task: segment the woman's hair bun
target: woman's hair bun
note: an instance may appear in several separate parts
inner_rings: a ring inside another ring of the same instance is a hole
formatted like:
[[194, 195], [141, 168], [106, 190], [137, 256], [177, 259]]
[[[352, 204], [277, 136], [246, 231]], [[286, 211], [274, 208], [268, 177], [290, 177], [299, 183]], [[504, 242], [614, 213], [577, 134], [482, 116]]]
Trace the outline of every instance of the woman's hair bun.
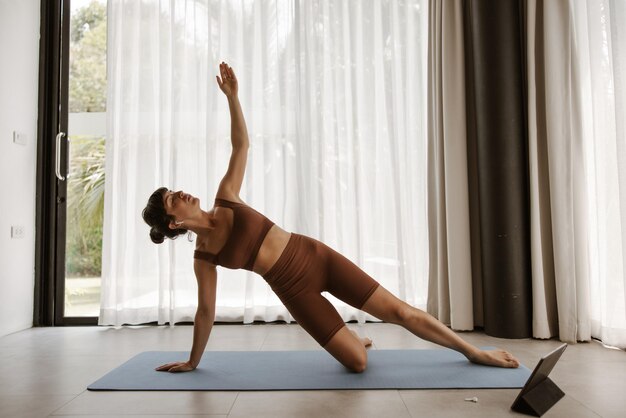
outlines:
[[154, 243], [159, 244], [163, 242], [165, 237], [163, 233], [159, 232], [155, 227], [151, 227], [150, 231], [150, 235], [151, 239]]

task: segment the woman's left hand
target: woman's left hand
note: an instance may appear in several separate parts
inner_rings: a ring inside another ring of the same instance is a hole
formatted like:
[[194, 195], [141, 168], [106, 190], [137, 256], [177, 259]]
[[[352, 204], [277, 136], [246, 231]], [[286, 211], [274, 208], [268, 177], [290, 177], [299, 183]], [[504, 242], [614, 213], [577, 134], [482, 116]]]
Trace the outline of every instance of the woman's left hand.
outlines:
[[194, 370], [195, 368], [188, 361], [186, 362], [178, 362], [170, 363], [160, 366], [154, 370], [158, 371], [181, 372], [185, 372]]
[[238, 93], [238, 82], [233, 70], [229, 65], [223, 62], [220, 65], [221, 81], [219, 76], [216, 77], [219, 87], [224, 93], [228, 97], [236, 97]]

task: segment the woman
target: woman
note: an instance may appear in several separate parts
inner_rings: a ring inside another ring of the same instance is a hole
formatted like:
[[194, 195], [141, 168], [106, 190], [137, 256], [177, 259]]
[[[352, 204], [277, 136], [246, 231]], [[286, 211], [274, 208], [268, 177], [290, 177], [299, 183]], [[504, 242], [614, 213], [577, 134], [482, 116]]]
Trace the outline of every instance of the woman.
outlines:
[[214, 206], [210, 211], [201, 210], [199, 199], [181, 191], [174, 192], [165, 188], [158, 189], [151, 196], [141, 216], [151, 227], [150, 236], [155, 243], [163, 243], [165, 236], [172, 239], [191, 230], [198, 236], [194, 256], [194, 270], [198, 281], [199, 305], [195, 318], [193, 344], [189, 361], [170, 363], [157, 367], [158, 371], [182, 372], [194, 370], [199, 363], [208, 339], [214, 319], [217, 272], [216, 264], [233, 269], [243, 268], [263, 276], [298, 323], [326, 350], [352, 372], [362, 372], [366, 367], [367, 359], [366, 348], [372, 341], [349, 330], [333, 306], [319, 293], [327, 291], [341, 300], [386, 322], [400, 325], [419, 337], [460, 352], [472, 362], [501, 367], [518, 367], [519, 363], [510, 353], [502, 350], [481, 350], [463, 340], [434, 317], [398, 299], [348, 259], [318, 240], [299, 234], [287, 232], [242, 201], [239, 196], [247, 159], [248, 139], [246, 127], [238, 97], [238, 83], [232, 68], [222, 61], [220, 65], [221, 78], [216, 76], [218, 85], [228, 99], [232, 122], [232, 140], [233, 149], [228, 169], [218, 188]]

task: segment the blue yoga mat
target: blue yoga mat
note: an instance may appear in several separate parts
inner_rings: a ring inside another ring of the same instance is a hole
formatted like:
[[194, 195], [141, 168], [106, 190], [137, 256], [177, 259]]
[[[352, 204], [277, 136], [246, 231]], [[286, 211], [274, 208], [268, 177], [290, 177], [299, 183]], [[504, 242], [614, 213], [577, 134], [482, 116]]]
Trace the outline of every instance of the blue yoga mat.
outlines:
[[368, 350], [368, 368], [362, 373], [352, 373], [325, 351], [206, 351], [198, 367], [192, 372], [175, 373], [154, 371], [159, 366], [170, 362], [185, 361], [189, 356], [189, 351], [151, 351], [140, 353], [90, 385], [87, 390], [176, 390], [293, 390], [316, 389], [384, 389], [469, 388], [522, 388], [531, 371], [523, 365], [516, 369], [499, 368], [472, 364], [458, 352], [447, 349], [430, 349], [426, 350]]

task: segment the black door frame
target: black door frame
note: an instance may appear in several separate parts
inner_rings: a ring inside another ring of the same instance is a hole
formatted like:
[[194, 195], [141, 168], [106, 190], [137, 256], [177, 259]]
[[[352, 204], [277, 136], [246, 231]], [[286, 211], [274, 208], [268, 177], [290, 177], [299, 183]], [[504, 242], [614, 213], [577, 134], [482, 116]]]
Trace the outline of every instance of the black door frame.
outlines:
[[56, 142], [58, 132], [67, 134], [61, 139], [60, 160], [60, 171], [66, 173], [68, 165], [67, 156], [68, 94], [69, 68], [70, 0], [41, 0], [41, 10], [39, 70], [36, 195], [36, 233], [34, 301], [33, 326], [97, 325], [98, 317], [64, 317], [66, 217], [67, 182], [58, 179], [56, 173]]

